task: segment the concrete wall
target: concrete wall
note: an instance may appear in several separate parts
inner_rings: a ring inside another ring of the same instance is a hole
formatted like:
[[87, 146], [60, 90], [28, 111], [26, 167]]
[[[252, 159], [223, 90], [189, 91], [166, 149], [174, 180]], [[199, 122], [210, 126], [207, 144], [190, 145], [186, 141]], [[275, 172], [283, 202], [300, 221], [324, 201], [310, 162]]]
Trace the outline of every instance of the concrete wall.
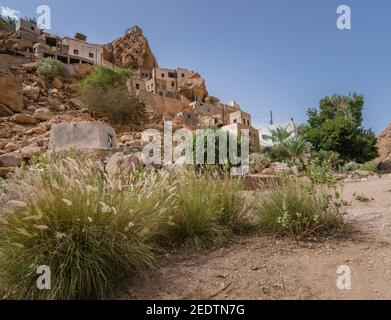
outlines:
[[139, 91], [138, 95], [142, 101], [146, 104], [147, 109], [152, 112], [159, 115], [170, 113], [176, 113], [182, 112], [189, 104], [191, 102], [184, 97], [182, 97], [179, 99], [174, 99], [162, 96], [148, 92], [144, 91]]
[[202, 102], [195, 101], [190, 104], [190, 105], [195, 111], [200, 113], [204, 115], [208, 115], [212, 116], [214, 115], [221, 114], [223, 108], [221, 104], [210, 104]]
[[[66, 150], [74, 148], [106, 149], [117, 148], [116, 134], [113, 128], [102, 122], [95, 122], [63, 123], [53, 125], [51, 129], [49, 147], [58, 150]], [[112, 147], [109, 146], [110, 138], [112, 143]]]

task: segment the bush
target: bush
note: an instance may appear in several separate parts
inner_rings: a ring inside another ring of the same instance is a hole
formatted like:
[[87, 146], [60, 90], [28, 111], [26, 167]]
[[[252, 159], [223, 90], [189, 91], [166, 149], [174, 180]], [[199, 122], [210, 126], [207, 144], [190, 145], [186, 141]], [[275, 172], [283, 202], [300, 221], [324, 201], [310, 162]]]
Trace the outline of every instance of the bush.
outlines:
[[93, 71], [82, 83], [82, 100], [89, 111], [106, 117], [114, 123], [127, 124], [134, 122], [144, 109], [144, 105], [134, 93], [129, 92], [126, 82], [130, 75], [130, 70], [122, 69], [113, 70], [106, 67], [98, 66]]
[[[192, 155], [193, 165], [198, 172], [206, 172], [211, 169], [215, 171], [219, 171], [223, 174], [229, 174], [230, 169], [236, 167], [240, 167], [242, 163], [234, 164], [231, 161], [232, 158], [240, 158], [242, 155], [242, 145], [248, 144], [250, 149], [251, 147], [249, 141], [247, 141], [245, 137], [241, 135], [235, 135], [229, 132], [223, 131], [214, 126], [206, 129], [202, 132], [198, 132], [187, 145], [188, 153]], [[226, 139], [226, 154], [221, 154], [220, 143], [220, 139]], [[208, 156], [212, 154], [214, 151], [214, 159], [210, 159], [214, 162], [214, 165], [208, 163]], [[211, 148], [209, 148], [208, 139], [210, 135], [212, 143], [210, 144]], [[220, 157], [226, 160], [224, 164], [220, 163]], [[197, 159], [197, 155], [203, 150], [203, 154], [200, 154], [201, 159]], [[231, 144], [236, 147], [231, 148]], [[202, 162], [202, 164], [196, 163], [198, 162]]]
[[341, 173], [349, 173], [356, 170], [363, 170], [373, 172], [377, 172], [377, 168], [378, 166], [375, 161], [371, 161], [363, 164], [361, 164], [354, 162], [349, 162], [339, 166], [338, 171]]
[[254, 154], [250, 155], [250, 173], [255, 174], [260, 173], [271, 164], [272, 160], [271, 159], [266, 153], [261, 153], [263, 154]]
[[107, 117], [109, 119], [114, 123], [127, 124], [134, 122], [140, 114], [144, 107], [141, 101], [134, 94], [129, 92], [127, 88], [121, 87], [116, 87], [108, 90], [98, 87], [92, 87], [89, 89], [84, 91], [82, 95], [82, 101], [90, 112]]
[[[127, 275], [145, 274], [153, 265], [152, 245], [151, 241], [159, 229], [165, 210], [171, 206], [173, 198], [165, 187], [166, 176], [158, 180], [153, 176], [147, 176], [125, 189], [119, 190], [109, 181], [100, 166], [89, 161], [78, 161], [68, 158], [63, 160], [43, 161], [27, 170], [17, 169], [15, 176], [4, 185], [9, 198], [24, 202], [25, 206], [7, 213], [3, 204], [0, 227], [0, 249], [2, 256], [0, 271], [0, 288], [6, 298], [29, 299], [79, 299], [102, 298], [108, 295], [118, 280]], [[51, 271], [51, 290], [38, 290], [36, 286], [37, 270], [39, 265], [48, 265]]]
[[82, 89], [86, 90], [93, 87], [97, 87], [105, 89], [110, 89], [114, 87], [122, 87], [126, 84], [127, 78], [128, 80], [131, 74], [129, 69], [113, 69], [106, 67], [102, 66], [98, 66], [93, 69], [91, 74], [82, 82]]
[[332, 166], [329, 162], [325, 161], [318, 161], [312, 160], [307, 166], [306, 168], [305, 175], [311, 178], [314, 183], [327, 184], [332, 185], [336, 183], [336, 180], [333, 174], [333, 170]]
[[215, 177], [190, 174], [181, 177], [178, 183], [175, 209], [173, 210], [163, 236], [166, 244], [173, 245], [182, 249], [189, 250], [196, 250], [204, 248], [208, 248], [225, 242], [232, 233], [244, 232], [249, 229], [251, 225], [251, 221], [241, 193], [243, 187], [240, 182], [229, 179], [223, 181]]
[[339, 193], [332, 189], [329, 191], [316, 191], [314, 187], [301, 185], [289, 180], [283, 187], [269, 192], [261, 198], [257, 208], [260, 218], [260, 226], [262, 230], [277, 235], [284, 235], [299, 239], [314, 236], [338, 234], [346, 230], [342, 212], [341, 211], [341, 201]]
[[300, 128], [300, 131], [316, 150], [322, 150], [338, 152], [344, 161], [356, 161], [360, 163], [364, 163], [378, 157], [377, 140], [376, 136], [371, 129], [368, 130], [362, 127], [363, 119], [364, 97], [356, 94], [347, 96], [335, 95], [323, 98], [319, 104], [319, 109], [314, 108], [308, 109], [308, 123]]
[[52, 58], [46, 58], [42, 60], [41, 60], [38, 65], [37, 72], [40, 76], [50, 79], [52, 79], [56, 77], [61, 77], [66, 76], [67, 72], [64, 64], [61, 62]]

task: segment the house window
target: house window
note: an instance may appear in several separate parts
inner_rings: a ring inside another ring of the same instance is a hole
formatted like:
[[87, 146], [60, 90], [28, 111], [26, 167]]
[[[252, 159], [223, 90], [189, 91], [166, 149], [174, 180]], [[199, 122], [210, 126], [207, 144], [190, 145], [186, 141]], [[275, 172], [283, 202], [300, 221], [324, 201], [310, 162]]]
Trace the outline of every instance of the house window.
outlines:
[[237, 123], [237, 119], [234, 119], [233, 122], [235, 125]]
[[183, 79], [185, 76], [185, 74], [183, 72], [181, 76], [182, 76]]
[[79, 55], [79, 50], [75, 49], [74, 52], [75, 55]]
[[164, 78], [165, 76], [164, 72], [163, 74], [162, 72], [161, 77]]
[[137, 90], [140, 89], [140, 85], [137, 83], [136, 82], [135, 86]]
[[113, 136], [109, 134], [108, 137], [108, 148], [112, 148], [113, 146]]
[[92, 58], [94, 58], [94, 54], [93, 53], [89, 53], [89, 57]]
[[173, 87], [175, 87], [175, 82], [173, 80], [171, 83], [172, 88]]

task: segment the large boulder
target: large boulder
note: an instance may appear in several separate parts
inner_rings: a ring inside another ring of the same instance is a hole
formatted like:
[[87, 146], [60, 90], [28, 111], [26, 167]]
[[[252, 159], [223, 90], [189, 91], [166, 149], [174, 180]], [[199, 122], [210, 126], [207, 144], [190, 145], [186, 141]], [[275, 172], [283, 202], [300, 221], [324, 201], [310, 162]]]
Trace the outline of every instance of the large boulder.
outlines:
[[112, 62], [118, 67], [125, 68], [137, 69], [139, 68], [151, 70], [158, 66], [157, 60], [153, 54], [148, 42], [148, 41], [140, 31], [135, 29], [136, 30], [131, 31], [124, 36], [117, 39], [105, 47], [104, 56], [105, 60]]
[[185, 81], [179, 85], [179, 93], [191, 101], [197, 100], [198, 101], [203, 101], [207, 96], [208, 98], [208, 92], [206, 87], [205, 80], [197, 73], [193, 71], [191, 71], [189, 75]]
[[35, 118], [41, 121], [46, 121], [50, 119], [53, 115], [54, 114], [50, 111], [51, 110], [45, 107], [43, 107], [36, 110], [35, 111], [33, 115]]
[[92, 72], [93, 68], [94, 67], [89, 64], [78, 64], [74, 66], [74, 75], [77, 79], [82, 80], [84, 79]]
[[12, 153], [8, 153], [1, 155], [0, 156], [0, 167], [11, 167], [18, 166], [22, 163], [23, 159], [22, 155], [20, 153], [14, 152], [10, 152]]
[[33, 116], [25, 114], [16, 114], [12, 116], [11, 121], [16, 122], [14, 123], [25, 124], [35, 124], [37, 123], [37, 119]]
[[15, 76], [11, 73], [0, 69], [0, 105], [3, 105], [8, 108], [0, 107], [1, 113], [9, 113], [9, 108], [13, 112], [21, 112], [23, 108], [23, 96], [22, 91], [16, 80]]
[[127, 177], [135, 171], [141, 168], [142, 164], [139, 158], [136, 154], [125, 155], [121, 153], [117, 153], [108, 160], [106, 167], [106, 171], [109, 179], [118, 183], [124, 184]]
[[378, 158], [378, 162], [384, 162], [388, 160], [391, 160], [391, 125], [390, 123], [389, 127], [384, 130], [378, 137], [378, 141], [377, 146], [379, 150], [380, 157]]

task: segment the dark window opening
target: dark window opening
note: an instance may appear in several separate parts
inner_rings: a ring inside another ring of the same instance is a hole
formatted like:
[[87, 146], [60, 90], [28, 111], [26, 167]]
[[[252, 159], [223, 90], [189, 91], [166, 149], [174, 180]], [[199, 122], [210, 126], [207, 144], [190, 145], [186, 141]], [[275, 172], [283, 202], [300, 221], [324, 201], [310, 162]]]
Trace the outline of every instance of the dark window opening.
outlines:
[[108, 137], [108, 148], [112, 148], [113, 146], [113, 136], [109, 134]]
[[58, 56], [57, 59], [62, 62], [66, 64], [68, 63], [68, 58], [63, 56]]
[[175, 87], [175, 82], [173, 80], [171, 83], [172, 88], [173, 87]]
[[92, 58], [94, 58], [94, 54], [93, 53], [89, 53], [89, 57]]
[[163, 79], [165, 76], [165, 74], [162, 73], [161, 76]]
[[182, 78], [186, 77], [185, 76], [184, 72], [183, 74], [182, 72]]
[[79, 55], [79, 50], [76, 50], [75, 48], [74, 53], [75, 55]]
[[135, 86], [137, 90], [140, 89], [140, 85], [137, 83], [136, 82]]
[[70, 64], [80, 64], [80, 60], [78, 59], [70, 58]]
[[169, 72], [168, 75], [170, 78], [177, 78], [177, 74], [174, 72]]

